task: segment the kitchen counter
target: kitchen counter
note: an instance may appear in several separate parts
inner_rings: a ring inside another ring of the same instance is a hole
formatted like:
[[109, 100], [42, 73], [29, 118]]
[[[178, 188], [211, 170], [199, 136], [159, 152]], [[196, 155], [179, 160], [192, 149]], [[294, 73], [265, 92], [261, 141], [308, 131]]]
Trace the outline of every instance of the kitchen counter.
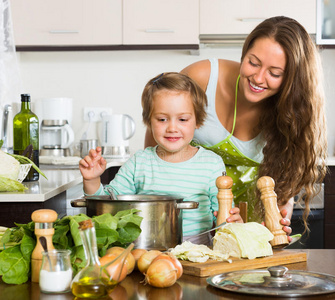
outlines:
[[331, 156], [327, 158], [327, 165], [330, 166], [335, 166], [335, 156]]
[[[160, 299], [183, 300], [203, 299], [210, 300], [229, 299], [242, 300], [246, 299], [255, 300], [260, 300], [269, 299], [269, 297], [252, 296], [248, 296], [241, 294], [226, 292], [208, 285], [206, 279], [189, 275], [183, 275], [172, 287], [161, 289], [145, 285], [141, 282], [145, 277], [136, 270], [131, 275], [127, 276], [125, 280], [119, 284], [107, 299], [120, 300], [155, 300]], [[41, 293], [38, 284], [29, 282], [21, 285], [7, 285], [0, 280], [0, 291], [1, 299], [12, 300], [68, 300], [76, 299], [71, 293], [52, 295]], [[307, 262], [285, 265], [291, 270], [301, 270], [317, 272], [331, 275], [335, 275], [335, 250], [316, 250], [307, 250]], [[318, 299], [335, 299], [335, 293], [325, 295], [294, 298], [296, 299], [307, 299], [311, 300]]]
[[[22, 182], [28, 189], [23, 192], [0, 192], [0, 226], [13, 227], [15, 222], [18, 223], [27, 223], [31, 221], [31, 214], [34, 210], [44, 208], [56, 210], [60, 218], [67, 214], [67, 199], [74, 196], [72, 194], [68, 195], [71, 190], [76, 187], [79, 187], [80, 193], [82, 196], [82, 190], [79, 186], [82, 182], [82, 177], [79, 168], [74, 169], [73, 167], [66, 169], [60, 165], [56, 170], [54, 166], [47, 170], [42, 164], [41, 168], [48, 179], [46, 179], [42, 176], [40, 176], [39, 180], [34, 182]], [[126, 160], [107, 160], [107, 172], [114, 167], [119, 168]]]

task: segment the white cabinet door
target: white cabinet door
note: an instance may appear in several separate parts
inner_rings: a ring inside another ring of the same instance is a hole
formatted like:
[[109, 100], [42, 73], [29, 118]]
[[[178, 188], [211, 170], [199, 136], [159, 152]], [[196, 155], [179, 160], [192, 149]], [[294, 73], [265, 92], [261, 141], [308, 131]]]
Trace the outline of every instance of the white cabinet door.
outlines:
[[283, 15], [293, 18], [300, 22], [306, 29], [309, 33], [314, 34], [316, 31], [316, 0], [200, 0], [200, 34], [247, 34], [251, 32], [253, 28], [266, 18]]
[[15, 41], [16, 45], [21, 46], [42, 45], [40, 46], [63, 45], [109, 45], [122, 44], [122, 0], [17, 0], [11, 0], [11, 7]]
[[199, 44], [199, 0], [123, 0], [123, 42], [125, 45], [146, 44]]

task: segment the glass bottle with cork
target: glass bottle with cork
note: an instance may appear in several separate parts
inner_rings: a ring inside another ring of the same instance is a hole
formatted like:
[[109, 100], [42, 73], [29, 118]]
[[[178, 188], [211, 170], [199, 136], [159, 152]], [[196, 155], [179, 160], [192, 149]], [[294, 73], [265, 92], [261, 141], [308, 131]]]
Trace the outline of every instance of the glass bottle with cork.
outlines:
[[[39, 122], [38, 118], [31, 110], [31, 100], [29, 94], [21, 94], [21, 111], [17, 114], [15, 116], [13, 120], [13, 133], [14, 139], [13, 144], [14, 154], [22, 155], [27, 157], [33, 161], [39, 167]], [[39, 173], [32, 167], [29, 172], [24, 181], [37, 181], [39, 178]]]
[[[86, 260], [86, 266], [80, 271], [77, 274], [72, 281], [71, 286], [72, 294], [80, 298], [90, 298], [94, 299], [106, 296], [110, 292], [115, 288], [119, 281], [121, 270], [127, 256], [135, 244], [130, 244], [119, 256], [109, 263], [102, 267], [99, 260], [96, 239], [96, 234], [94, 224], [91, 219], [88, 219], [79, 223], [79, 231], [82, 239]], [[106, 268], [112, 266], [113, 271], [112, 273], [108, 272]]]

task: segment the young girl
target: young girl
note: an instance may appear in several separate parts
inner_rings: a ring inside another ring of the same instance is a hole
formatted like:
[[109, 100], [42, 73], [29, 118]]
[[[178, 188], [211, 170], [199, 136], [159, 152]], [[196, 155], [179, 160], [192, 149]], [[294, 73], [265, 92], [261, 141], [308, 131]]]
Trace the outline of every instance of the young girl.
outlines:
[[[218, 209], [216, 179], [226, 170], [221, 157], [211, 151], [205, 149], [200, 146], [194, 147], [190, 145], [196, 128], [202, 125], [206, 117], [205, 109], [207, 105], [207, 99], [205, 94], [192, 79], [185, 75], [177, 73], [164, 73], [150, 80], [145, 87], [142, 95], [143, 121], [151, 132], [157, 144], [156, 146], [137, 151], [120, 169], [116, 176], [106, 187], [112, 188], [116, 195], [121, 194], [176, 194], [182, 196], [185, 201], [194, 201], [199, 202], [199, 208], [183, 212], [183, 235], [185, 239], [212, 228], [215, 218], [214, 214]], [[100, 176], [106, 168], [106, 162], [101, 155], [101, 150], [99, 146], [96, 150], [92, 149], [87, 157], [81, 160], [79, 166], [82, 173], [85, 193], [97, 195], [106, 194], [100, 180]], [[209, 245], [211, 241], [210, 235], [202, 235], [201, 240], [193, 241]]]

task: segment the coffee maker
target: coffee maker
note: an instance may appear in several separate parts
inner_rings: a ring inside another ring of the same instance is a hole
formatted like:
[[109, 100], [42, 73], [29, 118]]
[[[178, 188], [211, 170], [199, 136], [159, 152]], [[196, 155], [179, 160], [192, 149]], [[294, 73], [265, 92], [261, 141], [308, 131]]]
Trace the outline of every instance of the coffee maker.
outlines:
[[41, 117], [40, 136], [40, 156], [71, 156], [72, 151], [71, 147], [74, 141], [74, 133], [71, 126], [72, 118], [72, 99], [68, 98], [47, 98], [49, 99], [44, 99], [39, 102], [39, 108]]

